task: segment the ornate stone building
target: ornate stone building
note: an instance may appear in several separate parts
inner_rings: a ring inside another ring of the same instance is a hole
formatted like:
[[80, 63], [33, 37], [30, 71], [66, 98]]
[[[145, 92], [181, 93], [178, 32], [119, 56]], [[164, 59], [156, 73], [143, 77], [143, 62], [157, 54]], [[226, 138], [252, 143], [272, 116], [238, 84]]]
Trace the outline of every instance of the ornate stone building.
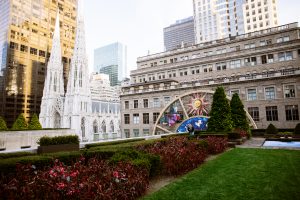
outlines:
[[[189, 113], [194, 101], [201, 100], [200, 105], [211, 100], [207, 91], [214, 91], [216, 87], [223, 86], [229, 97], [234, 93], [239, 93], [246, 109], [251, 116], [258, 128], [265, 128], [271, 123], [280, 128], [294, 128], [299, 121], [300, 91], [300, 30], [297, 23], [285, 25], [233, 37], [199, 44], [194, 46], [137, 58], [137, 70], [131, 71], [131, 83], [123, 85], [121, 95], [121, 105], [122, 129], [123, 137], [130, 137], [157, 134], [169, 133], [170, 129], [166, 126], [178, 125], [171, 132], [189, 117]], [[209, 105], [207, 111], [209, 112]]]
[[64, 95], [62, 74], [63, 70], [61, 62], [61, 53], [59, 21], [59, 17], [57, 17], [56, 28], [53, 40], [53, 45], [50, 59], [48, 63], [47, 72], [41, 108], [40, 119], [43, 128], [67, 128], [74, 129], [82, 141], [90, 141], [102, 139], [120, 137], [120, 131], [119, 124], [120, 120], [119, 113], [119, 100], [106, 98], [104, 102], [101, 98], [101, 95], [106, 95], [106, 91], [100, 92], [97, 88], [105, 88], [101, 84], [97, 84], [96, 78], [92, 78], [92, 91], [99, 91], [97, 92], [93, 92], [94, 101], [92, 98], [89, 76], [89, 71], [86, 52], [85, 41], [85, 36], [83, 16], [82, 14], [78, 14], [76, 35], [74, 53], [72, 57], [66, 94]]

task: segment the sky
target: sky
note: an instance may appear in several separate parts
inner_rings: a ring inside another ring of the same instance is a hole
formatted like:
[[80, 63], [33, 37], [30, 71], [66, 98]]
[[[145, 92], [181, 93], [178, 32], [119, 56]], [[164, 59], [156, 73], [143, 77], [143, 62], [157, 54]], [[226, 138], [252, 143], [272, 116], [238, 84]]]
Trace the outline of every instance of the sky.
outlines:
[[[93, 70], [93, 59], [94, 49], [119, 41], [127, 46], [128, 60], [128, 67], [131, 71], [136, 68], [136, 58], [147, 55], [164, 51], [163, 38], [163, 28], [175, 23], [176, 20], [185, 18], [193, 15], [193, 0], [84, 0], [84, 10], [86, 34], [87, 50], [89, 61], [90, 70]], [[285, 24], [293, 22], [300, 22], [300, 14], [299, 10], [300, 6], [300, 0], [278, 0], [278, 8], [279, 24]]]

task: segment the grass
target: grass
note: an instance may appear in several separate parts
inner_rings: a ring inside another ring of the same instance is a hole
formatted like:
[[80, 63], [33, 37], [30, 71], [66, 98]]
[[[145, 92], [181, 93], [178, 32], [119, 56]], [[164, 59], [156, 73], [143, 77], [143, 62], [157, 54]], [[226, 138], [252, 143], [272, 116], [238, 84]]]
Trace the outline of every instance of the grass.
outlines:
[[300, 151], [284, 150], [250, 149], [235, 149], [225, 153], [216, 159], [208, 162], [204, 164], [199, 168], [180, 178], [176, 181], [163, 188], [157, 192], [143, 198], [148, 200], [153, 199], [174, 199], [220, 200], [241, 200], [245, 199], [250, 200], [295, 200], [300, 199]]

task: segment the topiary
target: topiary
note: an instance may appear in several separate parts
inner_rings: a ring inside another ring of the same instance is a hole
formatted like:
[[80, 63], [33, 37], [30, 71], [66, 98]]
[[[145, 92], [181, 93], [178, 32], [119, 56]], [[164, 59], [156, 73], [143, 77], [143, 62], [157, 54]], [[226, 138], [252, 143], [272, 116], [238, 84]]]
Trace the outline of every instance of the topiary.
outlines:
[[7, 130], [7, 126], [5, 121], [1, 116], [0, 119], [0, 131], [2, 131]]
[[231, 131], [232, 129], [232, 123], [230, 107], [229, 102], [227, 98], [223, 87], [218, 87], [215, 92], [213, 96], [213, 102], [211, 108], [210, 114], [210, 118], [208, 121], [208, 131], [217, 131], [215, 132]]
[[300, 134], [300, 123], [298, 123], [295, 128], [294, 130], [294, 134]]
[[230, 103], [231, 111], [231, 115], [233, 126], [234, 128], [243, 130], [248, 132], [249, 130], [249, 124], [247, 119], [246, 112], [244, 109], [244, 106], [242, 102], [239, 97], [239, 95], [235, 93], [232, 98]]
[[36, 114], [35, 113], [32, 117], [30, 122], [29, 123], [28, 129], [31, 130], [42, 130], [42, 127]]
[[269, 124], [269, 125], [266, 130], [266, 134], [277, 134], [278, 133], [278, 129], [272, 124]]
[[12, 127], [12, 130], [26, 130], [28, 129], [28, 125], [23, 115], [24, 114], [20, 114], [14, 123]]

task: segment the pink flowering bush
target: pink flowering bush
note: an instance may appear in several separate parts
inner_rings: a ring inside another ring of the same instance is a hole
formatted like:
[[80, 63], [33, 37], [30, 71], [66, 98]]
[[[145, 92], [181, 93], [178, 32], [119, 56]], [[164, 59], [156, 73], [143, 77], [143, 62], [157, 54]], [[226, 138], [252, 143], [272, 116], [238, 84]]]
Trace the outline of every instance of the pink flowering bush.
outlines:
[[0, 190], [1, 198], [6, 199], [135, 199], [143, 195], [145, 192], [149, 182], [149, 170], [134, 166], [129, 163], [121, 162], [114, 166], [109, 165], [107, 161], [91, 159], [85, 164], [85, 160], [83, 157], [72, 166], [66, 166], [57, 160], [55, 162], [53, 167], [43, 170], [36, 170], [35, 166], [27, 165], [17, 165], [17, 174], [13, 177], [2, 177], [0, 181]]
[[226, 138], [216, 137], [209, 137], [205, 139], [207, 141], [208, 147], [207, 145], [208, 153], [211, 154], [216, 154], [224, 152], [228, 146], [227, 141], [227, 139]]
[[187, 172], [191, 170], [196, 168], [198, 165], [202, 163], [207, 156], [207, 151], [203, 148], [199, 146], [196, 142], [192, 142], [187, 139], [187, 137], [175, 137], [167, 140], [163, 141], [156, 142], [152, 144], [144, 145], [137, 146], [137, 149], [148, 153], [158, 155], [161, 157], [162, 165], [162, 173], [166, 175], [179, 175]]

